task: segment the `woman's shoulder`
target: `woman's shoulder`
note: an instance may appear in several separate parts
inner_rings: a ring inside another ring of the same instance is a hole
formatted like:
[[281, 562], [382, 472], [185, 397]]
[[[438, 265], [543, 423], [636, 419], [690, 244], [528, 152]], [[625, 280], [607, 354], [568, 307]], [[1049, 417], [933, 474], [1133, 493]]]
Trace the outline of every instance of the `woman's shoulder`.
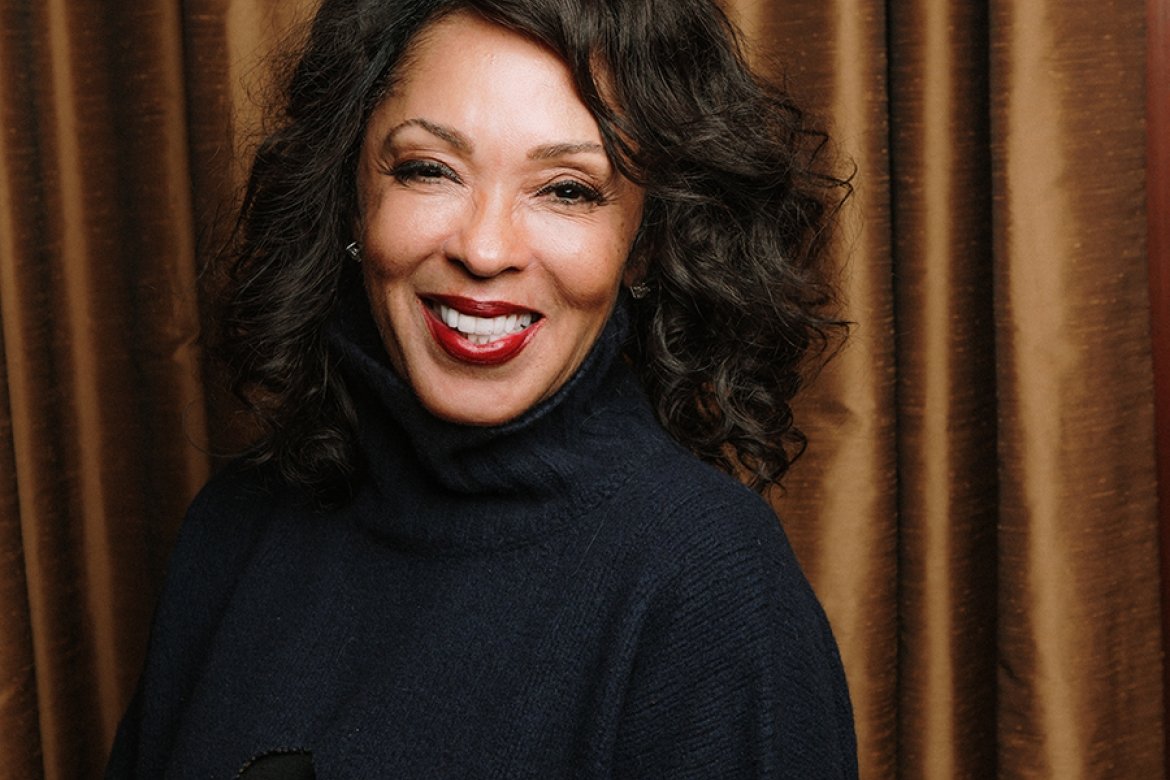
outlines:
[[761, 496], [733, 477], [700, 460], [677, 446], [661, 448], [643, 461], [633, 478], [625, 501], [641, 505], [647, 524], [646, 532], [654, 536], [659, 549], [676, 550], [680, 547], [709, 545], [725, 550], [740, 548], [754, 550], [764, 547], [786, 555], [791, 554], [780, 520], [771, 505]]
[[258, 511], [272, 494], [271, 482], [262, 469], [257, 469], [239, 461], [233, 461], [220, 468], [204, 485], [190, 502], [180, 534], [201, 534], [209, 532], [231, 536], [240, 533], [246, 533], [246, 526], [256, 522]]
[[636, 558], [646, 592], [655, 591], [658, 602], [681, 599], [696, 605], [726, 601], [729, 608], [766, 612], [775, 620], [803, 622], [828, 629], [823, 612], [801, 568], [774, 508], [760, 495], [733, 478], [677, 448], [645, 459], [612, 508], [629, 529], [618, 544]]
[[[776, 513], [764, 499], [730, 477], [698, 462], [694, 466], [680, 459], [671, 479], [646, 488], [645, 519], [638, 546], [647, 560], [646, 602], [621, 743], [618, 748], [619, 763], [636, 775], [647, 767], [676, 766], [680, 746], [687, 746], [692, 766], [739, 767], [746, 776], [745, 755], [762, 756], [779, 767], [778, 777], [856, 777], [851, 709], [840, 658], [828, 621], [789, 544]], [[750, 723], [743, 719], [746, 712], [757, 713]]]
[[168, 584], [188, 587], [201, 582], [208, 585], [230, 578], [232, 573], [240, 568], [277, 512], [276, 507], [289, 499], [265, 469], [252, 467], [239, 462], [232, 462], [220, 469], [197, 494], [189, 506], [168, 562]]

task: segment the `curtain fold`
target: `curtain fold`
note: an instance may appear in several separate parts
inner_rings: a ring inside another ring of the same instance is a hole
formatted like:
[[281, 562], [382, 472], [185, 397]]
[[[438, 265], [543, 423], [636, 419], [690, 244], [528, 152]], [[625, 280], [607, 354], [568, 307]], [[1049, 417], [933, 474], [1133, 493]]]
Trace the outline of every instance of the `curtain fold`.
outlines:
[[[1163, 659], [1170, 647], [1170, 578], [1166, 574], [1170, 569], [1170, 0], [1147, 0], [1146, 135], [1147, 172], [1147, 198], [1146, 211], [1149, 235], [1149, 275], [1151, 310], [1151, 328], [1155, 389], [1155, 413], [1159, 510], [1161, 533]], [[1163, 704], [1170, 702], [1170, 669], [1163, 669]], [[1170, 762], [1170, 729], [1168, 729], [1167, 758]]]
[[[184, 71], [187, 90], [190, 176], [197, 256], [203, 264], [216, 256], [230, 239], [236, 208], [245, 185], [250, 152], [262, 132], [264, 109], [272, 102], [273, 82], [284, 61], [269, 62], [270, 55], [293, 46], [306, 31], [318, 2], [314, 0], [186, 0], [183, 17]], [[203, 388], [208, 425], [207, 442], [215, 465], [227, 462], [247, 445], [247, 432], [229, 422], [239, 413], [238, 401], [225, 387], [221, 377], [209, 376]]]
[[[827, 0], [726, 0], [760, 68], [786, 74], [796, 96], [831, 123], [834, 151], [857, 168], [834, 253], [842, 269], [851, 340], [798, 403], [797, 415], [812, 444], [772, 500], [834, 626], [853, 696], [864, 778], [1165, 777], [1161, 602], [1147, 242], [1145, 88], [1147, 0], [1069, 3], [1058, 0]], [[231, 402], [201, 373], [195, 269], [225, 241], [266, 89], [265, 55], [302, 32], [316, 0], [140, 0], [0, 0], [0, 688], [0, 778], [98, 776], [118, 717], [133, 689], [169, 545], [188, 499], [209, 474], [210, 455], [232, 453]]]
[[892, 3], [890, 24], [891, 158], [897, 338], [897, 389], [900, 577], [899, 712], [899, 778], [994, 778], [996, 686], [990, 684], [996, 667], [996, 406], [988, 101], [988, 16], [986, 7], [959, 0]]
[[1162, 719], [1160, 614], [1148, 301], [1144, 209], [1144, 6], [1138, 2], [1067, 3], [1056, 0], [1016, 3], [1000, 0], [991, 4], [994, 38], [991, 53], [997, 376], [1000, 428], [998, 743], [1001, 763], [1020, 777], [1161, 777], [1163, 772], [1161, 728], [1149, 728]]
[[856, 165], [855, 192], [843, 214], [835, 252], [842, 258], [843, 300], [852, 326], [849, 343], [819, 376], [813, 388], [796, 406], [797, 419], [812, 446], [791, 473], [775, 503], [802, 564], [824, 604], [842, 651], [856, 716], [859, 747], [868, 777], [894, 777], [897, 763], [898, 536], [894, 385], [895, 373], [888, 141], [885, 4], [858, 0], [835, 3], [800, 5], [735, 3], [736, 18], [753, 43], [758, 66], [787, 73], [799, 98], [822, 116], [831, 117], [833, 134], [844, 164]]
[[[802, 407], [813, 444], [777, 504], [841, 641], [858, 714], [863, 773], [867, 777], [1160, 777], [1163, 724], [1150, 368], [1143, 212], [1143, 4], [965, 3], [924, 0], [897, 4], [836, 2], [817, 8], [746, 7], [740, 18], [751, 35], [788, 64], [798, 87], [816, 89], [842, 143], [858, 159], [857, 194], [845, 223], [866, 226], [840, 252], [849, 274], [850, 317], [858, 322], [853, 344], [814, 388]], [[896, 620], [896, 650], [881, 629]], [[867, 83], [864, 97], [848, 88]], [[866, 97], [882, 102], [871, 114]]]
[[[19, 517], [19, 499], [15, 477], [15, 457], [4, 344], [0, 337], [0, 520], [0, 601], [3, 619], [0, 623], [0, 704], [0, 756], [9, 757], [0, 761], [0, 767], [8, 777], [38, 777], [41, 772], [41, 752], [33, 643], [25, 569], [21, 524], [10, 519]], [[9, 283], [6, 276], [0, 276], [0, 286], [7, 287]], [[0, 180], [5, 179], [3, 162], [0, 158]], [[0, 231], [3, 231], [3, 217], [0, 215]]]
[[[164, 1], [118, 5], [90, 0], [31, 2], [0, 3], [0, 108], [4, 113], [2, 138], [0, 299], [12, 468], [5, 471], [4, 545], [19, 537], [20, 553], [3, 572], [5, 592], [17, 592], [25, 582], [26, 600], [5, 601], [4, 654], [15, 653], [14, 666], [3, 669], [4, 702], [36, 701], [37, 735], [18, 745], [4, 745], [3, 772], [9, 776], [87, 777], [99, 775], [119, 715], [136, 680], [163, 560], [186, 502], [207, 474], [206, 457], [190, 444], [203, 436], [202, 394], [195, 334], [194, 264], [178, 7]], [[25, 739], [27, 721], [16, 717], [2, 729], [4, 741]]]

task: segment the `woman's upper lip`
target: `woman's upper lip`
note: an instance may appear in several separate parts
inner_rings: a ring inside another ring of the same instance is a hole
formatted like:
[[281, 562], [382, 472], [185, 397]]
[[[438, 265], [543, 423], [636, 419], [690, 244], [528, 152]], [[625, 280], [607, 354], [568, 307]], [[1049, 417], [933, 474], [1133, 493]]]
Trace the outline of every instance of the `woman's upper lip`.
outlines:
[[540, 314], [534, 310], [514, 303], [503, 301], [484, 301], [456, 295], [436, 294], [426, 294], [422, 296], [425, 300], [437, 302], [464, 314], [481, 317], [494, 317], [527, 313]]

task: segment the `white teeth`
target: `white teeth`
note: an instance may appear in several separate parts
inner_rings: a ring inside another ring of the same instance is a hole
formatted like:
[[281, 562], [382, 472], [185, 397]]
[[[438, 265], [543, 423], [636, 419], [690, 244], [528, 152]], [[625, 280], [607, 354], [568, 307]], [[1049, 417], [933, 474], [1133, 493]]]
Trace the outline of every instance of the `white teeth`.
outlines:
[[457, 330], [475, 344], [482, 345], [497, 339], [523, 330], [532, 324], [533, 317], [532, 313], [514, 314], [489, 318], [478, 317], [462, 313], [443, 304], [438, 304], [437, 311], [439, 317], [447, 326]]

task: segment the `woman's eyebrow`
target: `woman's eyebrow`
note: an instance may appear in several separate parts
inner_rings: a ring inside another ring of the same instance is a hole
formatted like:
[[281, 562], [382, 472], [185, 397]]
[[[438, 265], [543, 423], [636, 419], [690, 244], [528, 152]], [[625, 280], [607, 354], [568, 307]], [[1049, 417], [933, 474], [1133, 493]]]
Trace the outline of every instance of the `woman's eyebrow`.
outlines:
[[576, 142], [574, 143], [560, 143], [544, 145], [536, 147], [529, 152], [527, 156], [532, 160], [544, 160], [584, 153], [605, 153], [604, 147], [600, 144], [595, 142]]
[[421, 118], [410, 118], [393, 127], [386, 136], [384, 146], [389, 146], [400, 132], [409, 127], [419, 127], [449, 144], [464, 153], [470, 153], [473, 149], [473, 145], [469, 139], [456, 129]]
[[[388, 132], [384, 146], [390, 145], [399, 133], [410, 127], [419, 127], [464, 153], [471, 153], [474, 146], [469, 138], [455, 128], [444, 125], [419, 117], [405, 120], [394, 127]], [[532, 160], [545, 160], [585, 153], [605, 154], [605, 150], [601, 143], [590, 141], [545, 144], [538, 146], [529, 151], [527, 157]]]

